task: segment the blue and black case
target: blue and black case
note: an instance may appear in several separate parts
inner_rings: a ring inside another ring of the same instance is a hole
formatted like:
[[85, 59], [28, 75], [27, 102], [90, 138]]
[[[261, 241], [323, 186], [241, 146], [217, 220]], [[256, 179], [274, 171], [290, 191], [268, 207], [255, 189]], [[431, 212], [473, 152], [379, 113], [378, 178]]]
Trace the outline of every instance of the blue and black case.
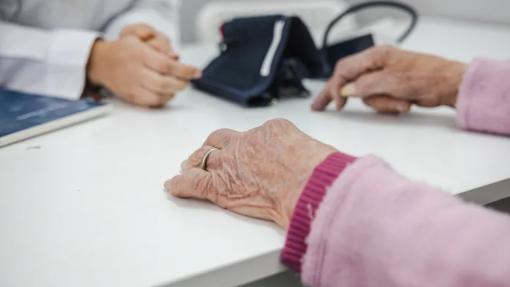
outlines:
[[239, 18], [225, 24], [222, 28], [224, 38], [220, 45], [221, 54], [208, 65], [203, 72], [203, 77], [193, 82], [196, 88], [250, 107], [267, 106], [276, 98], [286, 91], [293, 91], [304, 96], [308, 93], [302, 85], [302, 78], [307, 77], [317, 77], [323, 73], [323, 65], [321, 57], [305, 24], [298, 17], [274, 16]]

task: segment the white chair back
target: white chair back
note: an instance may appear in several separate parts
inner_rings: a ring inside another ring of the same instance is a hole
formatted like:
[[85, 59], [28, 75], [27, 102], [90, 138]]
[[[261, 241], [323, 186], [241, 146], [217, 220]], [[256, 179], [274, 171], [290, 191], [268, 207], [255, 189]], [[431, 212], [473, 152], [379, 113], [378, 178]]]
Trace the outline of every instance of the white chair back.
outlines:
[[[225, 1], [212, 2], [204, 5], [198, 13], [196, 27], [197, 40], [199, 44], [218, 43], [221, 39], [220, 26], [225, 22], [237, 17], [278, 14], [291, 15], [297, 15], [307, 24], [314, 39], [318, 45], [322, 40], [323, 34], [327, 26], [333, 18], [337, 16], [347, 9], [348, 5], [344, 2], [339, 0], [281, 1], [254, 1], [231, 2]], [[354, 16], [349, 16], [335, 27], [331, 35], [331, 39], [339, 38], [342, 31], [355, 29], [356, 23]]]

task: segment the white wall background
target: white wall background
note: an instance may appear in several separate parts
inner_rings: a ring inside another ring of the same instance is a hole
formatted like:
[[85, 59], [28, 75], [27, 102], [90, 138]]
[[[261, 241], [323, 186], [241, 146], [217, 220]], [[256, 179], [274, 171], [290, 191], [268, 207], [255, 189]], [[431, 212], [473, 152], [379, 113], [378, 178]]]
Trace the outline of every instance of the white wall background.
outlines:
[[[496, 22], [510, 24], [510, 0], [399, 0], [411, 4], [419, 10], [421, 14], [426, 15], [463, 19], [490, 22]], [[195, 39], [195, 17], [200, 8], [205, 4], [216, 0], [183, 0], [181, 10], [181, 38], [184, 43], [192, 43]], [[247, 1], [255, 1], [261, 5], [266, 1], [322, 1], [320, 0], [227, 0], [220, 0], [223, 1], [240, 2]], [[347, 2], [352, 3], [362, 2], [364, 0], [346, 0]]]

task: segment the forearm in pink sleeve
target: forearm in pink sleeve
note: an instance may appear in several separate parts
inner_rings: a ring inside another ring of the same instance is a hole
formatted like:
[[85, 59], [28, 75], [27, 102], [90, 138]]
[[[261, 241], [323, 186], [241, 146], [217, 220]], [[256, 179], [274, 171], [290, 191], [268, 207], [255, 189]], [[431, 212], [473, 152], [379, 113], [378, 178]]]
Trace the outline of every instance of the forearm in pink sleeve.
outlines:
[[[413, 182], [397, 174], [381, 159], [374, 157], [366, 157], [349, 164], [332, 185], [323, 186], [327, 191], [316, 213], [308, 214], [312, 218], [311, 231], [303, 242], [306, 252], [303, 258], [299, 259], [302, 263], [302, 279], [307, 286], [316, 287], [410, 287], [497, 287], [510, 286], [510, 218], [505, 215], [463, 202], [455, 197], [425, 185]], [[292, 267], [295, 251], [300, 249], [300, 244], [290, 237], [298, 231], [306, 230], [299, 214], [307, 208], [297, 207], [295, 212], [282, 258], [283, 262]], [[314, 202], [315, 194], [321, 194], [321, 188], [316, 184], [319, 177], [327, 176], [319, 166], [308, 183], [314, 183], [313, 189], [308, 184], [300, 201]], [[331, 157], [326, 161], [328, 166], [335, 166], [331, 161], [335, 159]], [[338, 166], [344, 165], [345, 159]]]
[[510, 135], [510, 61], [500, 61], [481, 59], [476, 59], [469, 66], [459, 90], [457, 102], [457, 122], [463, 128], [478, 131]]

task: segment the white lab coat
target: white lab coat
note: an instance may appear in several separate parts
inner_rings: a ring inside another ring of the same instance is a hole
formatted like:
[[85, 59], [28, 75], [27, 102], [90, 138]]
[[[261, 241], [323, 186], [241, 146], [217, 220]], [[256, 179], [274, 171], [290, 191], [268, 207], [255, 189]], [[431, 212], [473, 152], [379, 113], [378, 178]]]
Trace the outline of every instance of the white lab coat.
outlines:
[[177, 0], [0, 0], [0, 87], [31, 93], [73, 99], [77, 99], [82, 95], [86, 80], [86, 67], [93, 42], [100, 36], [108, 40], [116, 39], [122, 28], [130, 24], [143, 23], [151, 25], [169, 37], [174, 44], [177, 40]]

